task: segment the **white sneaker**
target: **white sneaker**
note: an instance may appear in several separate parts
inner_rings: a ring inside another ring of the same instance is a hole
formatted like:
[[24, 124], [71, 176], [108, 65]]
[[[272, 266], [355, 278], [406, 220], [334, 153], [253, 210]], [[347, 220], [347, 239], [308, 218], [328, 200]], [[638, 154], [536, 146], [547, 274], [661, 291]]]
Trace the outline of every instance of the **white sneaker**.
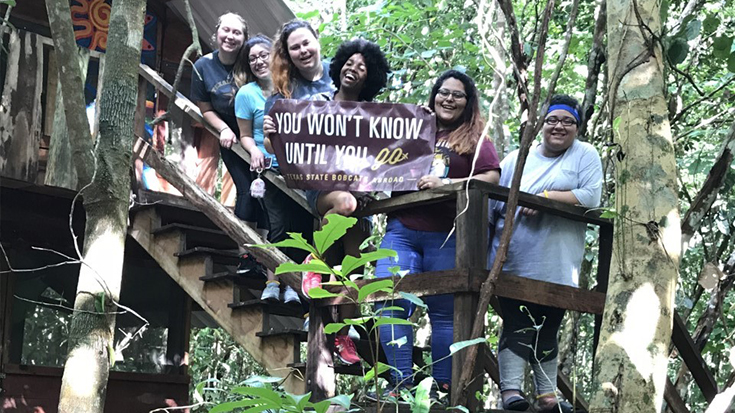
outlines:
[[353, 341], [357, 341], [361, 339], [359, 332], [356, 330], [354, 326], [350, 326], [348, 331], [348, 335]]
[[301, 302], [299, 297], [295, 290], [293, 290], [290, 286], [286, 286], [284, 291], [283, 298], [285, 303], [290, 304], [288, 303], [300, 304]]
[[266, 287], [263, 291], [261, 296], [261, 300], [266, 301], [278, 301], [279, 299], [280, 291], [279, 287], [280, 283], [277, 281], [266, 281]]

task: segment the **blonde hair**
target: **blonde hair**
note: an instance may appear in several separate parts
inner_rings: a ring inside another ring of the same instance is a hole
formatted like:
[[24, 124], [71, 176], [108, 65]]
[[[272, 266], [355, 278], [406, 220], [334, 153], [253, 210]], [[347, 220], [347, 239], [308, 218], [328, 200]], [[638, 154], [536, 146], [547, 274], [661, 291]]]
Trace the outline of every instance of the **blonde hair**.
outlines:
[[292, 93], [291, 81], [297, 76], [297, 69], [291, 60], [288, 51], [288, 37], [296, 30], [302, 28], [308, 29], [317, 40], [319, 34], [313, 29], [309, 23], [303, 20], [295, 19], [285, 23], [277, 33], [271, 54], [271, 75], [275, 93], [279, 93], [287, 99], [291, 97]]
[[[217, 45], [217, 33], [222, 24], [223, 20], [227, 17], [233, 17], [241, 23], [244, 37], [243, 45], [247, 42], [249, 38], [247, 22], [241, 15], [235, 12], [227, 12], [219, 16], [214, 32], [211, 39], [214, 45]], [[241, 62], [242, 58], [242, 50], [242, 45], [233, 69], [233, 77], [238, 87], [242, 85], [238, 83], [247, 77], [244, 66], [248, 64], [247, 57], [245, 55], [245, 63]]]

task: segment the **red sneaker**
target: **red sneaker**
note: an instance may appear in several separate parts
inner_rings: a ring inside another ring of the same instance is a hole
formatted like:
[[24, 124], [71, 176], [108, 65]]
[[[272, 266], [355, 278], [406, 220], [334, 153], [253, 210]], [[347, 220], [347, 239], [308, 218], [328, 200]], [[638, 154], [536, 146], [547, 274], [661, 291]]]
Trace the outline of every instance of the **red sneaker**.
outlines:
[[335, 349], [339, 358], [344, 364], [351, 365], [360, 362], [360, 357], [358, 356], [354, 342], [346, 335], [335, 335]]
[[[303, 271], [302, 274], [302, 291], [303, 295], [308, 296], [308, 292], [311, 288], [320, 287], [322, 280], [321, 274], [316, 273], [309, 271]], [[310, 262], [314, 258], [310, 253], [306, 258], [303, 263], [305, 264]]]

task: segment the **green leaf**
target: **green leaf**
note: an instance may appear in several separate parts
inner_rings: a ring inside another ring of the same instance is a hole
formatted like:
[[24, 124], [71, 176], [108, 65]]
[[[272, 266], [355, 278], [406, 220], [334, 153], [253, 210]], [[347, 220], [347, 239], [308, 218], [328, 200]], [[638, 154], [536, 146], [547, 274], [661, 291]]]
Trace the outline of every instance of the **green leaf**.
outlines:
[[345, 324], [350, 325], [363, 325], [374, 318], [370, 317], [366, 316], [367, 317], [347, 318], [344, 319]]
[[261, 387], [267, 384], [277, 383], [283, 380], [283, 377], [278, 377], [258, 375], [254, 375], [245, 380], [243, 384], [247, 386], [252, 386], [256, 385]]
[[458, 410], [464, 413], [470, 413], [470, 412], [466, 407], [459, 405], [458, 406], [448, 407], [447, 410]]
[[607, 219], [613, 219], [617, 217], [617, 212], [612, 208], [608, 208], [610, 209], [606, 209], [600, 216], [600, 218]]
[[380, 314], [386, 311], [404, 311], [406, 310], [402, 307], [398, 306], [386, 306], [388, 307], [383, 307], [379, 309], [375, 310], [374, 314], [377, 316], [380, 316]]
[[322, 274], [330, 274], [331, 272], [329, 267], [325, 263], [321, 261], [316, 259], [312, 259], [312, 261], [305, 264], [301, 263], [299, 264], [291, 262], [283, 263], [279, 265], [276, 269], [275, 274], [280, 274], [284, 273], [297, 272], [307, 271]]
[[706, 33], [710, 33], [714, 32], [718, 28], [720, 24], [720, 20], [717, 16], [713, 15], [708, 15], [704, 20], [702, 24], [702, 27]]
[[360, 254], [360, 258], [349, 255], [346, 255], [342, 261], [341, 270], [343, 275], [347, 276], [357, 269], [363, 266], [369, 262], [378, 261], [376, 260], [397, 256], [397, 254], [394, 250], [381, 248], [371, 252]]
[[696, 38], [699, 34], [701, 30], [702, 26], [702, 22], [699, 20], [693, 20], [688, 23], [686, 27], [685, 34], [687, 40], [692, 40]]
[[262, 405], [264, 404], [262, 400], [252, 399], [244, 399], [238, 401], [223, 403], [216, 406], [209, 410], [209, 413], [213, 413], [230, 412], [236, 409], [241, 408], [249, 407], [257, 405]]
[[727, 61], [727, 67], [729, 71], [735, 73], [735, 52], [733, 52], [729, 57]]
[[426, 377], [417, 385], [415, 395], [414, 402], [411, 407], [411, 413], [429, 413], [431, 404], [430, 396], [430, 391], [433, 381], [433, 377]]
[[328, 222], [322, 229], [314, 233], [314, 244], [319, 254], [317, 255], [321, 256], [340, 238], [345, 235], [348, 229], [355, 225], [357, 219], [353, 217], [346, 217], [336, 214], [328, 214], [325, 218]]
[[348, 324], [342, 323], [328, 323], [324, 328], [324, 334], [332, 334], [336, 333], [346, 326]]
[[364, 285], [359, 290], [357, 302], [364, 302], [367, 297], [372, 294], [379, 291], [390, 293], [393, 289], [393, 279], [381, 279], [383, 280], [374, 281]]
[[432, 50], [426, 50], [422, 52], [421, 53], [421, 57], [427, 59], [433, 57], [435, 53], [436, 55], [436, 50]]
[[668, 17], [668, 10], [670, 5], [670, 1], [668, 0], [662, 0], [661, 5], [660, 13], [661, 23], [664, 26], [666, 22]]
[[301, 234], [297, 233], [287, 233], [291, 237], [289, 238], [273, 244], [249, 244], [248, 247], [263, 248], [279, 247], [282, 248], [295, 248], [309, 252], [316, 256], [318, 255], [315, 249], [305, 240]]
[[615, 131], [619, 131], [619, 126], [621, 122], [621, 117], [619, 116], [613, 120], [613, 130]]
[[312, 405], [312, 408], [318, 413], [326, 413], [326, 412], [329, 408], [331, 404], [328, 400], [323, 400]]
[[450, 356], [461, 350], [467, 347], [485, 342], [487, 340], [483, 337], [479, 337], [471, 340], [467, 340], [454, 343], [450, 345]]
[[342, 295], [330, 292], [320, 287], [314, 287], [316, 288], [311, 288], [308, 292], [309, 297], [313, 298], [314, 299], [320, 299], [336, 297], [342, 296]]
[[719, 36], [714, 38], [713, 43], [713, 55], [718, 58], [727, 59], [730, 54], [733, 41], [733, 37], [723, 36]]
[[414, 304], [419, 307], [423, 308], [427, 308], [427, 306], [420, 297], [417, 296], [411, 293], [401, 291], [400, 293], [399, 291], [400, 296]]
[[326, 400], [330, 402], [330, 404], [336, 404], [341, 406], [346, 409], [349, 409], [351, 403], [352, 395], [339, 395]]
[[676, 38], [671, 39], [668, 47], [667, 52], [669, 58], [671, 62], [671, 64], [676, 65], [682, 63], [686, 58], [688, 54], [689, 50], [689, 46], [687, 42], [683, 39], [679, 37], [674, 37]]
[[412, 325], [412, 323], [408, 320], [399, 318], [391, 317], [381, 317], [374, 323], [374, 327], [378, 327], [384, 325]]
[[381, 362], [379, 362], [373, 366], [373, 368], [367, 371], [363, 378], [365, 382], [368, 382], [373, 379], [376, 375], [376, 369], [377, 371], [377, 375], [379, 376], [391, 368], [390, 366]]
[[257, 399], [258, 398], [264, 401], [267, 401], [276, 405], [282, 405], [282, 400], [281, 395], [269, 388], [261, 387], [251, 387], [241, 386], [232, 389], [231, 392], [237, 394], [251, 396]]

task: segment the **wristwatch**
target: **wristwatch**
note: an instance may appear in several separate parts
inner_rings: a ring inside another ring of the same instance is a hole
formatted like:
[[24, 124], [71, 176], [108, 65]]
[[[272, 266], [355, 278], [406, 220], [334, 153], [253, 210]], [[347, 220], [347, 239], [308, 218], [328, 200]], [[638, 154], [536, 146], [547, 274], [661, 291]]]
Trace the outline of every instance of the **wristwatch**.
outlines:
[[452, 180], [449, 178], [445, 178], [441, 179], [442, 184], [447, 185], [448, 185], [452, 184]]

